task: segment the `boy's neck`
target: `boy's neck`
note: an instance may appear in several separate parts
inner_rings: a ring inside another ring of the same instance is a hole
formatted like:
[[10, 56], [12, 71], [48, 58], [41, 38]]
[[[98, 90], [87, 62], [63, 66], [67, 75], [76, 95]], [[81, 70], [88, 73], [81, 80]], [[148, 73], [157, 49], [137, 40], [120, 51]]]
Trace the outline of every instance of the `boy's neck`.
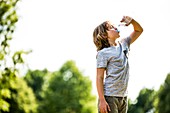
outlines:
[[117, 44], [115, 40], [109, 40], [110, 47], [111, 46], [117, 46]]

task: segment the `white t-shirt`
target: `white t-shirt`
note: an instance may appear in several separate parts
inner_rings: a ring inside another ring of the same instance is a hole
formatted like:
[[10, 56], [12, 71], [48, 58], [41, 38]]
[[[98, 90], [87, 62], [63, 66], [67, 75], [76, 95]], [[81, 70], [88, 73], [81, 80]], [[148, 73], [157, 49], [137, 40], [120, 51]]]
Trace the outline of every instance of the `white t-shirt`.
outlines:
[[106, 68], [106, 75], [104, 83], [104, 95], [108, 96], [112, 96], [123, 97], [127, 96], [127, 89], [129, 76], [129, 72], [128, 55], [130, 43], [130, 37], [128, 37], [123, 39], [116, 45], [118, 46], [112, 46], [107, 48], [101, 49], [103, 50], [98, 51], [97, 56], [97, 68]]

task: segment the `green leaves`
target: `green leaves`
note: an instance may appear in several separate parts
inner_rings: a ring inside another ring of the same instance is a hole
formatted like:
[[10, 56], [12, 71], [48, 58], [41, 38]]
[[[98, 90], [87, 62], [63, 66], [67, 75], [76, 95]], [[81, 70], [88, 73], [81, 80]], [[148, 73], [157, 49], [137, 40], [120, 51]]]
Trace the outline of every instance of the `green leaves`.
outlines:
[[146, 113], [154, 109], [154, 104], [153, 104], [155, 100], [156, 92], [154, 89], [143, 88], [140, 92], [139, 95], [136, 100], [136, 103], [135, 104], [131, 103], [133, 102], [129, 103], [129, 106], [128, 113]]
[[8, 112], [9, 110], [10, 104], [2, 99], [0, 99], [0, 109], [3, 111]]
[[164, 82], [160, 87], [158, 91], [154, 91], [154, 89], [151, 89], [145, 88], [141, 90], [138, 97], [137, 98], [135, 103], [131, 102], [131, 100], [129, 100], [129, 106], [128, 113], [170, 113], [170, 91], [169, 93], [170, 89], [170, 74], [168, 74]]
[[11, 96], [10, 90], [6, 88], [7, 89], [2, 89], [0, 92], [1, 96], [8, 98], [12, 97]]
[[0, 61], [3, 60], [5, 55], [0, 51]]
[[164, 82], [160, 87], [160, 89], [158, 91], [157, 97], [155, 103], [156, 109], [156, 113], [170, 113], [170, 73], [169, 73], [166, 78]]
[[97, 108], [96, 109], [97, 105], [95, 103], [96, 97], [91, 94], [92, 86], [91, 81], [87, 76], [83, 76], [82, 74], [76, 66], [74, 62], [75, 61], [67, 61], [59, 70], [54, 72], [50, 72], [46, 70], [41, 71], [39, 70], [32, 71], [30, 70], [24, 78], [27, 82], [32, 88], [38, 100], [39, 105], [38, 110], [38, 112], [43, 113], [48, 113], [46, 112], [53, 113], [92, 113], [96, 112]]
[[28, 54], [33, 51], [29, 50], [31, 51], [24, 51], [22, 50], [20, 51], [15, 52], [13, 56], [12, 57], [12, 58], [14, 65], [19, 64], [23, 64], [24, 62], [24, 60], [22, 56], [24, 54]]
[[15, 29], [15, 25], [18, 20], [18, 16], [16, 12], [16, 4], [19, 0], [0, 0], [0, 113], [6, 112], [19, 113], [36, 113], [37, 107], [37, 106], [34, 94], [33, 95], [32, 89], [29, 88], [25, 82], [25, 81], [20, 78], [19, 77], [19, 69], [16, 65], [20, 64], [24, 64], [23, 54], [27, 54], [31, 52], [29, 51], [19, 51], [15, 52], [12, 56], [10, 45], [10, 42], [13, 38], [13, 34]]

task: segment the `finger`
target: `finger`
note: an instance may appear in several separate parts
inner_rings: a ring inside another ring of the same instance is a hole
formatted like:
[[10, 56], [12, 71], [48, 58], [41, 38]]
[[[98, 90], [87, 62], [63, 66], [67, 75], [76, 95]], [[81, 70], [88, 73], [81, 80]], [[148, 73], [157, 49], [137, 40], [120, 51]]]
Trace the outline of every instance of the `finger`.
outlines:
[[123, 19], [119, 22], [123, 22], [124, 20], [124, 18], [121, 18]]
[[124, 19], [123, 19], [119, 22], [124, 22]]
[[130, 24], [131, 23], [127, 23], [126, 25], [125, 23], [125, 26], [129, 26]]
[[108, 110], [111, 111], [110, 107], [111, 106], [107, 105]]
[[101, 109], [101, 113], [108, 113], [106, 108], [102, 108], [104, 109]]
[[105, 109], [100, 109], [100, 113], [105, 113]]
[[103, 109], [102, 111], [100, 108], [99, 113], [103, 113]]
[[125, 16], [123, 16], [122, 20], [119, 22], [124, 22], [125, 18]]
[[105, 108], [101, 109], [101, 113], [108, 113], [107, 110], [107, 105]]
[[125, 24], [125, 26], [128, 26], [130, 24]]

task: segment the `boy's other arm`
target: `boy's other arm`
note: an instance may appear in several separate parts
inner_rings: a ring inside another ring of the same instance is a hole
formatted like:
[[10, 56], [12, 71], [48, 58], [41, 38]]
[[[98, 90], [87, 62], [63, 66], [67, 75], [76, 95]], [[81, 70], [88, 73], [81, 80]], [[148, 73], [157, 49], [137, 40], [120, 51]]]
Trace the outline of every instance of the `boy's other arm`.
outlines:
[[108, 113], [108, 109], [110, 112], [110, 108], [108, 104], [105, 99], [104, 95], [104, 91], [103, 84], [104, 76], [105, 68], [97, 68], [97, 72], [96, 83], [98, 93], [99, 99], [99, 108], [101, 112], [102, 113]]
[[98, 94], [100, 100], [104, 100], [104, 96], [103, 85], [104, 76], [105, 68], [97, 68], [97, 72], [96, 83]]

